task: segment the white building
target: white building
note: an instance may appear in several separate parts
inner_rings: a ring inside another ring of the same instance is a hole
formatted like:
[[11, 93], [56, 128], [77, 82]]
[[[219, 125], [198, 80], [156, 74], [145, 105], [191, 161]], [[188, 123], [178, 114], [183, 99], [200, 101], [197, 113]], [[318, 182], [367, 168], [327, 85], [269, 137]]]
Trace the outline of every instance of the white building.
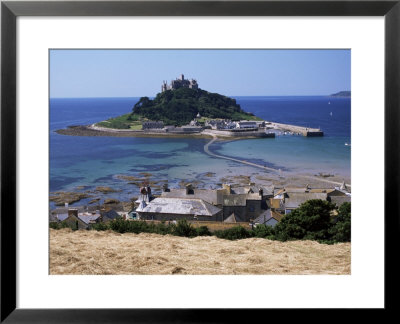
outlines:
[[239, 121], [241, 122], [236, 122], [236, 128], [243, 129], [254, 128], [258, 128], [257, 122], [253, 121]]

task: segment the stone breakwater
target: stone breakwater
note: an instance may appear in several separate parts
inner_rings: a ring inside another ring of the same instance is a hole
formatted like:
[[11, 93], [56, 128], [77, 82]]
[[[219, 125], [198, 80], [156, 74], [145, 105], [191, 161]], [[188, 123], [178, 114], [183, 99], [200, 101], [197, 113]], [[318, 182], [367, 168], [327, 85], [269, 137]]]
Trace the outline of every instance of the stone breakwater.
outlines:
[[271, 122], [270, 125], [271, 126], [275, 129], [282, 131], [287, 131], [292, 132], [296, 134], [300, 134], [307, 137], [315, 137], [324, 136], [324, 134], [322, 130], [318, 128], [311, 128], [305, 127], [286, 124]]
[[96, 125], [78, 125], [76, 126], [68, 126], [68, 128], [56, 130], [55, 132], [62, 135], [79, 136], [100, 136], [123, 137], [153, 137], [186, 138], [190, 137], [193, 138], [211, 138], [215, 136], [222, 138], [237, 139], [244, 138], [275, 137], [275, 133], [266, 133], [265, 130], [249, 131], [243, 131], [213, 130], [205, 130], [198, 132], [166, 132], [158, 130], [151, 131], [145, 130], [139, 130], [113, 129], [95, 126]]
[[121, 137], [156, 137], [185, 138], [189, 137], [198, 138], [209, 138], [212, 136], [205, 134], [199, 133], [195, 133], [185, 134], [153, 132], [149, 131], [135, 130], [122, 130], [103, 128], [90, 125], [80, 125], [78, 126], [69, 126], [68, 128], [56, 130], [55, 132], [62, 135], [77, 136], [98, 136]]

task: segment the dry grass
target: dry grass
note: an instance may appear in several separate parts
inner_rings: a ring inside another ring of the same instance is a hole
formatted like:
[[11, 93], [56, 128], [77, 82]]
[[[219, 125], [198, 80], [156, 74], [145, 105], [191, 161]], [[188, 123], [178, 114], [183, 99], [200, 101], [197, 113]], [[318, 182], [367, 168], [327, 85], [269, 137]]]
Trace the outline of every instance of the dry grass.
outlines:
[[192, 239], [167, 235], [150, 234], [146, 233], [136, 234], [129, 233], [121, 234], [109, 231], [104, 232], [90, 231], [79, 231], [73, 232], [69, 229], [56, 230], [50, 229], [50, 274], [85, 274], [90, 275], [99, 274], [103, 275], [108, 274], [337, 274], [350, 274], [350, 243], [344, 243], [333, 245], [326, 245], [311, 241], [281, 242], [255, 238], [232, 241], [225, 240], [214, 237], [197, 237]]

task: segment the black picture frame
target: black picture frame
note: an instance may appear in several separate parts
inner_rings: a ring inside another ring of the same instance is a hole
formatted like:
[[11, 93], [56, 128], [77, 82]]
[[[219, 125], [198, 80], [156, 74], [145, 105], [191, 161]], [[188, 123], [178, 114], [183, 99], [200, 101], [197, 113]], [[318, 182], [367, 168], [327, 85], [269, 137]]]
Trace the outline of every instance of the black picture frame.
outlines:
[[[10, 323], [83, 323], [173, 322], [177, 323], [218, 322], [235, 321], [241, 313], [248, 314], [249, 310], [235, 310], [219, 309], [213, 310], [161, 309], [16, 309], [16, 302], [16, 189], [16, 36], [16, 17], [21, 16], [384, 16], [385, 21], [385, 193], [384, 211], [385, 215], [385, 311], [395, 310], [397, 305], [395, 295], [399, 281], [396, 268], [389, 265], [398, 257], [398, 251], [391, 249], [396, 246], [400, 226], [399, 215], [399, 164], [400, 146], [399, 142], [400, 100], [400, 0], [388, 1], [293, 1], [262, 1], [64, 1], [2, 1], [1, 6], [1, 318], [1, 322]], [[264, 314], [264, 310], [250, 310], [252, 319]]]

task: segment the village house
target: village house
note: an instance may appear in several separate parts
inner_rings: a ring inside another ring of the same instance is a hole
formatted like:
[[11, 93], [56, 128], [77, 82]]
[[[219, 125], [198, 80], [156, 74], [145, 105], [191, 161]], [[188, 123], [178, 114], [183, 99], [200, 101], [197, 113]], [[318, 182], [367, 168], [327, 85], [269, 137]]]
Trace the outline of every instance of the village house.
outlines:
[[148, 204], [142, 202], [135, 211], [139, 215], [140, 219], [149, 220], [159, 220], [163, 221], [187, 219], [188, 220], [211, 221], [222, 221], [222, 210], [219, 208], [208, 203], [201, 199], [173, 198], [164, 198], [160, 197], [153, 200]]
[[298, 207], [305, 202], [309, 200], [315, 199], [319, 199], [329, 201], [335, 204], [338, 208], [345, 202], [351, 202], [351, 196], [347, 189], [342, 189], [336, 188], [332, 189], [316, 188], [310, 188], [310, 186], [306, 186], [305, 188], [284, 188], [276, 190], [272, 198], [270, 198], [270, 206], [272, 210], [282, 214], [287, 214]]
[[[151, 198], [144, 196], [138, 197], [136, 212], [139, 217], [143, 217], [155, 219], [165, 219], [170, 216], [173, 219], [179, 218], [194, 219], [196, 208], [212, 211], [210, 214], [205, 211], [201, 214], [196, 211], [196, 218], [199, 220], [209, 220], [224, 221], [233, 214], [237, 222], [248, 222], [252, 219], [254, 219], [261, 213], [268, 208], [266, 202], [272, 195], [272, 191], [265, 188], [257, 188], [249, 185], [245, 187], [233, 188], [225, 183], [222, 188], [216, 189], [198, 189], [189, 184], [183, 189], [169, 189], [167, 185], [164, 185], [161, 197], [151, 200]], [[180, 201], [185, 203], [176, 209], [180, 213], [170, 213], [170, 206], [178, 206]], [[192, 211], [188, 208], [192, 205]], [[215, 206], [217, 209], [210, 208]]]
[[157, 129], [163, 129], [164, 127], [164, 123], [161, 121], [144, 121], [146, 122], [142, 122], [142, 130]]
[[265, 211], [253, 221], [255, 225], [261, 224], [274, 227], [276, 224], [280, 222], [284, 215], [270, 209], [269, 209]]
[[236, 128], [241, 129], [257, 129], [258, 127], [258, 126], [257, 122], [253, 121], [239, 121], [241, 122], [236, 122]]
[[92, 207], [90, 211], [87, 206], [81, 206], [74, 208], [61, 208], [54, 210], [50, 213], [49, 221], [52, 222], [58, 223], [62, 222], [66, 224], [70, 227], [74, 227], [78, 229], [89, 229], [93, 225], [101, 222], [106, 223], [120, 216], [116, 210], [109, 208], [96, 209], [95, 211]]

